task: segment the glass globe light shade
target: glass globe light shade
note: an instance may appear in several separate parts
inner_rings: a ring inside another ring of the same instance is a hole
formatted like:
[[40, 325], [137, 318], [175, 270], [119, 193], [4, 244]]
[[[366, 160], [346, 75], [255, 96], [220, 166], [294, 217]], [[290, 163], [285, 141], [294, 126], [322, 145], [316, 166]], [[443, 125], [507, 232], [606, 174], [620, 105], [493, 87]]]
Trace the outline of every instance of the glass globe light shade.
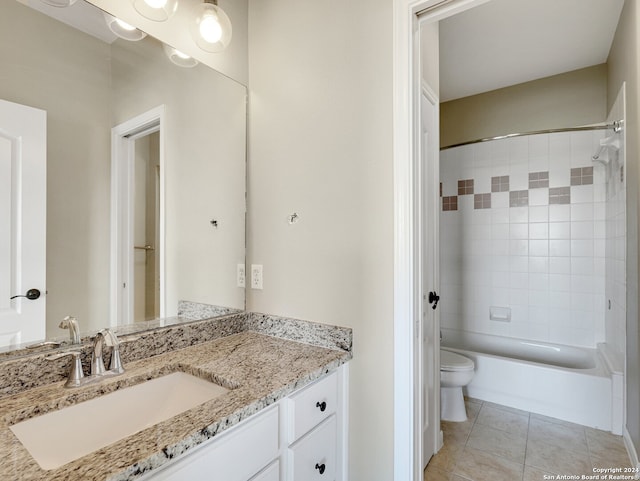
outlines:
[[205, 2], [196, 6], [193, 19], [190, 26], [191, 35], [198, 46], [205, 51], [215, 53], [220, 52], [226, 48], [231, 41], [232, 33], [232, 26], [229, 18], [225, 12], [219, 7], [212, 3]]
[[137, 12], [148, 19], [160, 22], [168, 20], [175, 12], [178, 6], [178, 0], [131, 0], [132, 3]]
[[199, 62], [195, 59], [172, 47], [166, 44], [163, 44], [163, 49], [166, 55], [172, 63], [181, 67], [190, 68], [195, 67]]
[[133, 26], [109, 14], [104, 13], [104, 18], [108, 27], [114, 34], [123, 39], [131, 41], [139, 41], [146, 37], [146, 34]]
[[41, 2], [54, 7], [68, 7], [74, 4], [77, 0], [40, 0], [43, 1]]

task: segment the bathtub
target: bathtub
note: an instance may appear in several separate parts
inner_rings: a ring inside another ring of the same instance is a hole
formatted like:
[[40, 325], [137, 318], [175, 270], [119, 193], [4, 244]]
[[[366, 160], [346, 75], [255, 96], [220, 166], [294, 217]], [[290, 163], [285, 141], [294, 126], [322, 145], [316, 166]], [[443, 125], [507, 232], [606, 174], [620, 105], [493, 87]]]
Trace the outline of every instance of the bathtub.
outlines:
[[460, 331], [442, 328], [441, 348], [459, 353], [472, 359], [475, 364], [475, 376], [466, 389], [466, 394], [470, 397], [540, 414], [616, 433], [620, 428], [612, 417], [612, 374], [597, 350]]

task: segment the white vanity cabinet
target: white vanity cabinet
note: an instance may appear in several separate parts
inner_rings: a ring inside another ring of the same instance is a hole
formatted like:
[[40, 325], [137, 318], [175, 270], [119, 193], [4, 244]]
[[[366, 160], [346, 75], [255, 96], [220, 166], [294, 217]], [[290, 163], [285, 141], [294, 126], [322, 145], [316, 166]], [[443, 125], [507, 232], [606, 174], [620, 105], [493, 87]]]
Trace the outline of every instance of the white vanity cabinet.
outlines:
[[343, 365], [335, 371], [312, 383], [172, 461], [139, 479], [146, 481], [346, 481], [346, 441], [347, 425], [346, 420], [348, 365]]

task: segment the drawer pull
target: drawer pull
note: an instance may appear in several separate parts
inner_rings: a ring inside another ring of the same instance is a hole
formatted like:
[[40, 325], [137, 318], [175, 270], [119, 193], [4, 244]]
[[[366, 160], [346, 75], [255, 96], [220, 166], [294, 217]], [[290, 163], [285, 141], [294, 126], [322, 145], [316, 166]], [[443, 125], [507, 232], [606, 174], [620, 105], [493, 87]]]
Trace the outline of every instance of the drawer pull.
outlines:
[[321, 475], [325, 472], [326, 467], [324, 463], [322, 464], [320, 464], [316, 463], [315, 468], [316, 469], [318, 470]]
[[319, 408], [321, 412], [323, 412], [325, 411], [327, 406], [325, 401], [321, 402], [323, 403], [317, 402], [315, 406]]

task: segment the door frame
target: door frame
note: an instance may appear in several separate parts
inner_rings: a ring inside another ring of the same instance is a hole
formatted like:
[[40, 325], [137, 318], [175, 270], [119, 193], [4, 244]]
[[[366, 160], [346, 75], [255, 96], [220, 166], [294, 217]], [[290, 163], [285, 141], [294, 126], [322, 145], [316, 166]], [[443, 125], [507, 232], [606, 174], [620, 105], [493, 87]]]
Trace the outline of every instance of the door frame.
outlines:
[[157, 246], [159, 262], [159, 274], [160, 318], [165, 317], [165, 172], [165, 106], [161, 105], [146, 112], [128, 120], [112, 128], [111, 139], [111, 242], [110, 275], [110, 326], [133, 323], [134, 295], [133, 283], [134, 277], [133, 249], [134, 241], [133, 230], [135, 140], [154, 132], [159, 132], [159, 162], [160, 166], [159, 187], [159, 241]]
[[420, 161], [420, 105], [422, 84], [420, 76], [420, 22], [426, 20], [435, 22], [481, 4], [490, 0], [394, 0], [393, 59], [394, 201], [394, 477], [396, 481], [421, 481], [423, 474], [420, 464], [422, 447], [420, 417], [420, 372], [415, 368], [420, 358], [420, 326], [422, 311], [420, 248], [422, 240], [420, 229], [420, 201], [422, 194], [417, 167]]

